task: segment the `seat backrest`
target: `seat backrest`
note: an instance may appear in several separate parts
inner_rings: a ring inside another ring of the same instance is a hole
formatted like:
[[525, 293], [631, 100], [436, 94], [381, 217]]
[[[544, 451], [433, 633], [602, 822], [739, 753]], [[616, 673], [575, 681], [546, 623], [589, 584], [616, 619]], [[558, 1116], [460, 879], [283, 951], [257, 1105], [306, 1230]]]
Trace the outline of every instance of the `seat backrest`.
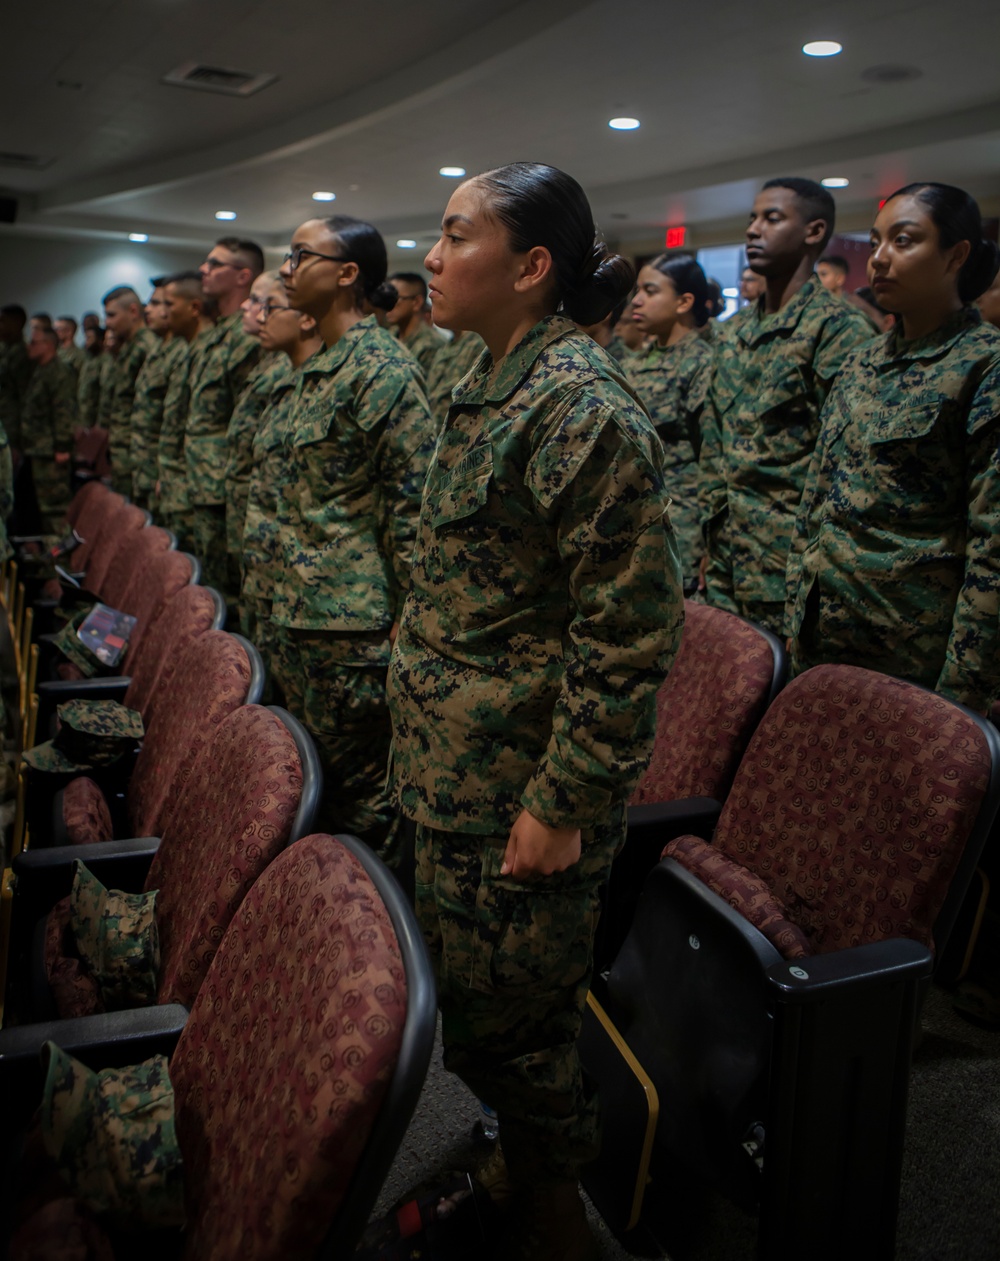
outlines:
[[107, 517], [90, 553], [86, 567], [85, 587], [99, 598], [104, 599], [104, 586], [109, 569], [119, 548], [128, 541], [128, 536], [144, 528], [148, 520], [147, 514], [135, 505], [123, 503]]
[[98, 483], [105, 493], [92, 495], [74, 525], [83, 540], [74, 550], [66, 567], [75, 572], [87, 570], [94, 551], [108, 524], [125, 505], [124, 497]]
[[290, 841], [296, 839], [296, 818], [303, 791], [303, 768], [293, 733], [279, 715], [257, 704], [236, 708], [214, 730], [178, 794], [178, 800], [148, 874], [146, 889], [158, 889], [156, 913], [161, 955], [157, 1001], [192, 1004], [226, 927], [253, 883]]
[[[235, 915], [199, 993], [171, 1061], [178, 1138], [184, 1161], [188, 1219], [183, 1256], [223, 1261], [350, 1256], [380, 1186], [360, 1186], [356, 1176], [365, 1165], [381, 1118], [391, 1111], [404, 1129], [413, 1107], [399, 1104], [396, 1088], [404, 1075], [414, 1102], [423, 1081], [433, 1038], [435, 992], [412, 910], [398, 896], [392, 913], [371, 872], [379, 861], [346, 839], [310, 835], [287, 849], [254, 885]], [[362, 1221], [338, 1228], [346, 1207], [355, 1208]]]
[[961, 862], [968, 881], [997, 808], [1000, 740], [992, 726], [968, 710], [918, 686], [854, 666], [824, 665], [806, 671], [785, 688], [766, 713], [745, 754], [714, 835], [714, 848], [761, 878], [816, 954], [901, 936], [941, 948], [955, 913], [940, 914]]
[[114, 554], [108, 567], [102, 587], [101, 595], [104, 602], [122, 611], [134, 614], [134, 607], [150, 561], [156, 556], [172, 550], [176, 545], [176, 539], [170, 532], [158, 526], [149, 525], [144, 528], [124, 536]]
[[[191, 557], [175, 550], [158, 551], [144, 562], [125, 596], [124, 608], [138, 619], [131, 635], [123, 667], [124, 672], [133, 677], [135, 669], [141, 667], [145, 641], [157, 619], [175, 594], [193, 581], [193, 566]], [[142, 534], [146, 534], [158, 527], [148, 527]]]
[[629, 804], [673, 801], [689, 797], [706, 797], [724, 800], [750, 738], [773, 696], [782, 688], [788, 671], [783, 646], [771, 633], [722, 610], [686, 600], [684, 628], [679, 653], [657, 696], [657, 733], [652, 759]]
[[205, 754], [217, 728], [235, 708], [258, 698], [248, 695], [254, 671], [252, 657], [244, 643], [222, 631], [208, 631], [191, 641], [180, 654], [176, 670], [153, 709], [128, 787], [127, 808], [133, 836], [162, 836], [179, 799], [181, 788]]
[[81, 519], [86, 517], [88, 509], [99, 497], [112, 493], [100, 480], [91, 480], [84, 483], [75, 493], [66, 512], [66, 519], [71, 526], [76, 526]]
[[[158, 699], [164, 695], [169, 698], [169, 685], [189, 644], [207, 631], [220, 629], [225, 619], [226, 609], [221, 597], [211, 589], [192, 585], [183, 587], [163, 603], [143, 637], [141, 650], [126, 666], [132, 679], [125, 697], [125, 704], [140, 712], [148, 729]], [[181, 559], [185, 554], [174, 552], [165, 554], [164, 560]]]

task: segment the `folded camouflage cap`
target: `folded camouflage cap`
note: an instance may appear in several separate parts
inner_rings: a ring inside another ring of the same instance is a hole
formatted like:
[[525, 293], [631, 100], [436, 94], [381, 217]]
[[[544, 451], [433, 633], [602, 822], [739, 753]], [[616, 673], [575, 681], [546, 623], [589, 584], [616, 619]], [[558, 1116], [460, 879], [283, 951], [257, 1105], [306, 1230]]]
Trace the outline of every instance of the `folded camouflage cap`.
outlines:
[[77, 699], [58, 705], [57, 712], [59, 726], [55, 738], [23, 752], [23, 760], [36, 770], [52, 772], [74, 772], [111, 764], [130, 749], [145, 733], [140, 713], [114, 701]]

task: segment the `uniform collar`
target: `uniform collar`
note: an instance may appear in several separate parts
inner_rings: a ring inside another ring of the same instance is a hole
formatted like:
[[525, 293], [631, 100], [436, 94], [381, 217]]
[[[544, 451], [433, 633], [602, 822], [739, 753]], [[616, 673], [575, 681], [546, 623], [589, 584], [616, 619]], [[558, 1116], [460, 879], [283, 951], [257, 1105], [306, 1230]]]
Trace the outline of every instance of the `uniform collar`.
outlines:
[[770, 315], [764, 313], [765, 295], [758, 298], [750, 316], [741, 322], [737, 330], [737, 335], [740, 340], [749, 345], [763, 337], [794, 328], [802, 317], [808, 304], [817, 296], [817, 290], [821, 294], [826, 295], [816, 276], [811, 276], [789, 301], [776, 312]]
[[884, 338], [878, 339], [869, 354], [869, 361], [878, 366], [886, 366], [903, 361], [933, 361], [944, 357], [964, 334], [983, 323], [978, 307], [967, 305], [948, 319], [943, 325], [927, 336], [909, 341], [903, 340], [901, 323], [897, 324]]
[[502, 362], [495, 379], [491, 380], [495, 363], [487, 351], [475, 366], [474, 371], [457, 386], [452, 397], [455, 404], [474, 405], [505, 402], [518, 388], [536, 361], [548, 346], [566, 335], [577, 331], [574, 322], [560, 316], [550, 316], [537, 323], [508, 354]]
[[374, 315], [370, 315], [350, 326], [339, 340], [330, 347], [316, 353], [302, 366], [305, 373], [316, 371], [325, 374], [335, 372], [341, 367], [350, 355], [361, 338], [378, 326]]

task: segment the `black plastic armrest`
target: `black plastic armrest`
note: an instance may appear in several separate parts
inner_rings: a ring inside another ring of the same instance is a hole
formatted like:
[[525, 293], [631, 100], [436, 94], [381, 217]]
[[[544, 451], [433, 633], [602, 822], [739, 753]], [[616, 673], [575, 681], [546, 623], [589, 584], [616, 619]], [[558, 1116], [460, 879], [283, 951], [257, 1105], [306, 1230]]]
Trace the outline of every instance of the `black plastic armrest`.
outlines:
[[108, 676], [71, 680], [50, 680], [40, 681], [37, 688], [40, 700], [51, 697], [55, 705], [67, 700], [79, 698], [90, 699], [117, 699], [123, 696], [131, 682], [131, 676]]
[[628, 828], [639, 827], [644, 828], [654, 825], [667, 825], [673, 835], [682, 835], [681, 831], [676, 830], [677, 824], [696, 835], [706, 835], [703, 829], [707, 828], [710, 836], [721, 813], [722, 804], [715, 799], [704, 797], [691, 797], [668, 802], [632, 805], [627, 809]]
[[857, 991], [864, 988], [880, 987], [929, 978], [933, 970], [933, 954], [925, 945], [909, 939], [897, 938], [772, 965], [766, 972], [768, 984], [778, 1001], [785, 1004], [798, 1005], [824, 1001], [840, 991]]
[[33, 903], [37, 914], [41, 914], [71, 891], [75, 861], [80, 860], [108, 888], [118, 888], [128, 892], [140, 891], [160, 842], [156, 837], [118, 839], [84, 845], [72, 845], [26, 850], [14, 859], [15, 905]]

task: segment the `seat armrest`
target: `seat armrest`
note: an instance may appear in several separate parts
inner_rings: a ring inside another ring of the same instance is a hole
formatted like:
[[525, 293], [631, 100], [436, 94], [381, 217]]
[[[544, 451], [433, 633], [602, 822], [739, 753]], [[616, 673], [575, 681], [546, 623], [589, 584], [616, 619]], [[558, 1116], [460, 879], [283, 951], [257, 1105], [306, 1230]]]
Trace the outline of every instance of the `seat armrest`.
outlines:
[[47, 732], [58, 705], [73, 699], [104, 700], [115, 700], [123, 703], [131, 678], [127, 676], [109, 676], [75, 680], [43, 680], [38, 683], [39, 711], [36, 729], [41, 733]]
[[909, 939], [897, 938], [776, 964], [767, 970], [767, 982], [774, 1000], [786, 1005], [801, 1005], [823, 1002], [844, 992], [897, 985], [901, 982], [920, 982], [930, 977], [933, 970], [933, 955], [925, 945]]
[[627, 812], [627, 825], [630, 839], [640, 832], [648, 835], [656, 832], [664, 836], [664, 844], [680, 835], [696, 835], [706, 840], [710, 839], [722, 810], [722, 804], [713, 798], [701, 797], [691, 797], [668, 802], [630, 805]]
[[54, 894], [45, 909], [70, 892], [75, 862], [80, 859], [107, 888], [118, 888], [128, 892], [141, 891], [152, 860], [160, 845], [160, 837], [118, 839], [83, 845], [73, 845], [27, 850], [17, 856], [13, 863], [15, 882], [15, 908], [21, 900], [48, 899], [50, 893]]

